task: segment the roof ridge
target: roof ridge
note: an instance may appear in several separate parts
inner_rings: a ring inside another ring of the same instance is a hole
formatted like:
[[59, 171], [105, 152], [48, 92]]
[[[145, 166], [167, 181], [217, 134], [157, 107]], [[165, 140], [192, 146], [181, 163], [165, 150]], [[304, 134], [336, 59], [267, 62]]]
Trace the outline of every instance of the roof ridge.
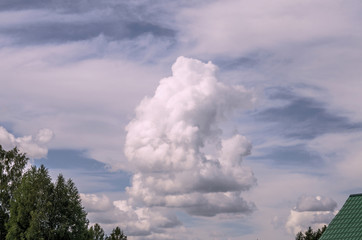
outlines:
[[352, 194], [348, 197], [353, 197], [362, 196], [362, 193], [358, 193], [356, 194]]

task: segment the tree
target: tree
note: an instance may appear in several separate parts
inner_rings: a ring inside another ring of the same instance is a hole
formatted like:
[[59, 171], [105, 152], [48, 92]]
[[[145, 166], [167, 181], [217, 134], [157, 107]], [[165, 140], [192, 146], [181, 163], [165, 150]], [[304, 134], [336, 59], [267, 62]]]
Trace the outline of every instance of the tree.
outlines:
[[55, 240], [61, 239], [68, 240], [82, 240], [88, 239], [88, 221], [86, 218], [86, 213], [83, 209], [78, 192], [74, 184], [71, 180], [66, 181], [62, 175], [58, 176], [57, 182], [53, 184], [46, 168], [42, 165], [39, 169], [33, 167], [25, 173], [19, 186], [15, 192], [13, 201], [11, 201], [10, 214], [8, 225], [8, 233], [5, 240], [34, 240], [32, 239]]
[[311, 227], [309, 227], [307, 231], [305, 233], [305, 238], [303, 239], [308, 240], [314, 240], [314, 233]]
[[326, 230], [327, 226], [325, 224], [322, 229], [318, 229], [318, 230], [314, 232], [312, 228], [310, 226], [308, 229], [304, 234], [301, 232], [297, 233], [296, 237], [294, 238], [297, 240], [318, 240], [322, 235], [325, 230]]
[[316, 233], [315, 231], [315, 239], [319, 239], [325, 231], [327, 227], [325, 224], [322, 228], [323, 229], [318, 229]]
[[117, 226], [114, 230], [113, 228], [111, 235], [106, 239], [109, 240], [127, 240], [127, 236], [125, 235], [124, 234], [122, 230], [118, 227]]
[[10, 203], [13, 197], [14, 192], [17, 188], [20, 182], [22, 177], [23, 171], [29, 159], [24, 155], [26, 154], [19, 153], [18, 149], [15, 148], [9, 151], [4, 150], [0, 144], [0, 239], [4, 239], [7, 233], [6, 224], [9, 221]]
[[300, 233], [297, 233], [295, 240], [304, 240], [304, 234], [302, 232], [298, 232]]
[[105, 240], [105, 235], [104, 231], [98, 223], [97, 223], [89, 229], [90, 240]]
[[26, 239], [28, 240], [33, 239], [49, 239], [49, 228], [51, 200], [52, 184], [47, 170], [43, 165], [39, 169], [33, 167], [25, 173], [19, 186], [16, 190], [12, 202], [11, 200], [10, 215], [8, 226], [8, 233], [6, 237], [7, 240]]
[[64, 177], [60, 174], [58, 178], [54, 188], [53, 199], [53, 206], [52, 211], [51, 228], [53, 232], [53, 239], [75, 239], [73, 240], [82, 239], [86, 239], [88, 235], [88, 221], [86, 217], [87, 214], [84, 210], [81, 204], [81, 200], [79, 196], [78, 191], [75, 185], [71, 179], [65, 181]]

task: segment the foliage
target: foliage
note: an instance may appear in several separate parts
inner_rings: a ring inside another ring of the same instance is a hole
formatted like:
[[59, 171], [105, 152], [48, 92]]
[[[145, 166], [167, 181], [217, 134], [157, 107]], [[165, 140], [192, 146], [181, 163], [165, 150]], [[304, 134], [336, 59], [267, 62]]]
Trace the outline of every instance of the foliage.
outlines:
[[25, 167], [28, 161], [28, 159], [25, 154], [19, 153], [18, 149], [15, 148], [9, 151], [4, 150], [0, 144], [0, 239], [4, 239], [7, 233], [6, 224], [9, 221], [10, 203], [13, 198], [14, 191], [16, 190], [21, 180], [22, 175]]
[[87, 225], [88, 227], [88, 221], [86, 217], [87, 214], [82, 207], [80, 198], [77, 189], [71, 179], [66, 181], [62, 175], [59, 175], [57, 181], [55, 185], [53, 196], [53, 203], [54, 203], [51, 214], [54, 234], [54, 239], [83, 239], [87, 238], [88, 232]]
[[105, 240], [105, 235], [104, 231], [98, 223], [97, 223], [89, 229], [90, 240]]
[[11, 203], [10, 214], [10, 218], [8, 224], [8, 233], [6, 239], [47, 239], [47, 235], [42, 233], [48, 232], [49, 224], [49, 205], [51, 205], [51, 199], [49, 195], [51, 191], [51, 180], [46, 169], [43, 166], [38, 169], [33, 167], [25, 173], [19, 186], [14, 193], [13, 199]]
[[313, 230], [310, 226], [308, 229], [305, 233], [300, 232], [298, 233], [297, 234], [295, 238], [297, 240], [318, 240], [322, 235], [325, 230], [326, 230], [327, 226], [325, 224], [322, 229], [318, 229], [317, 231], [313, 231]]
[[105, 235], [104, 231], [99, 224], [96, 224], [88, 230], [88, 221], [86, 217], [87, 213], [83, 209], [77, 188], [71, 179], [67, 180], [60, 174], [54, 184], [49, 175], [48, 171], [43, 165], [37, 169], [34, 165], [24, 173], [24, 169], [28, 161], [26, 155], [19, 152], [17, 148], [7, 151], [4, 150], [0, 144], [0, 239], [3, 240], [75, 240], [126, 240], [127, 237], [119, 227], [114, 228], [109, 238]]
[[113, 230], [111, 234], [107, 239], [108, 240], [127, 240], [127, 236], [125, 235], [124, 234], [122, 230], [118, 227], [117, 227], [114, 229]]
[[59, 174], [56, 184], [53, 184], [46, 168], [42, 165], [39, 169], [33, 167], [25, 173], [19, 186], [14, 195], [14, 200], [11, 202], [10, 215], [8, 226], [7, 240], [24, 239], [30, 240], [34, 239], [45, 239], [50, 240], [65, 239], [74, 240], [87, 239], [88, 235], [86, 213], [83, 209], [78, 192], [73, 182], [69, 179], [66, 183], [63, 176]]

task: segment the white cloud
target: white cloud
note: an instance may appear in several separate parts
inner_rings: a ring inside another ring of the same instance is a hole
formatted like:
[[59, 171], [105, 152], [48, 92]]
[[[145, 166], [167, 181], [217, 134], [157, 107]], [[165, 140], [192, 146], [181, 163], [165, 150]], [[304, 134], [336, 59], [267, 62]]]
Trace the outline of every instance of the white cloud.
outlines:
[[125, 153], [134, 169], [131, 186], [127, 188], [127, 199], [113, 202], [112, 207], [108, 198], [102, 195], [88, 194], [82, 194], [82, 199], [92, 222], [99, 222], [109, 229], [119, 224], [131, 236], [144, 236], [140, 239], [153, 239], [160, 237], [167, 239], [172, 239], [169, 229], [178, 229], [181, 222], [172, 212], [177, 209], [181, 209], [191, 215], [204, 216], [248, 214], [255, 210], [255, 205], [243, 199], [243, 192], [254, 186], [256, 182], [253, 172], [250, 168], [243, 166], [243, 158], [251, 153], [251, 144], [244, 136], [237, 134], [228, 138], [222, 139], [222, 130], [218, 124], [236, 109], [246, 109], [252, 107], [254, 98], [252, 92], [246, 90], [241, 86], [227, 86], [218, 81], [215, 76], [216, 66], [211, 63], [205, 64], [197, 60], [180, 57], [173, 66], [173, 75], [162, 80], [153, 97], [144, 99], [136, 110], [136, 116], [127, 126], [128, 133], [126, 138]]
[[292, 234], [297, 234], [298, 232], [307, 230], [309, 226], [313, 228], [311, 229], [318, 230], [316, 229], [321, 228], [325, 225], [328, 225], [335, 215], [333, 212], [327, 211], [302, 212], [291, 210], [290, 213], [286, 226], [287, 230]]
[[151, 236], [155, 232], [161, 233], [165, 231], [169, 228], [173, 228], [178, 226], [181, 224], [175, 215], [168, 213], [161, 209], [152, 209], [145, 207], [132, 207], [125, 200], [111, 201], [108, 197], [103, 194], [80, 194], [82, 201], [82, 203], [88, 213], [88, 217], [91, 219], [92, 223], [101, 223], [102, 227], [104, 227], [107, 232], [111, 231], [116, 226], [121, 226], [124, 231], [129, 235], [134, 236]]
[[48, 150], [45, 144], [49, 142], [52, 139], [53, 135], [52, 131], [49, 129], [40, 129], [35, 139], [33, 139], [33, 136], [16, 137], [12, 134], [7, 131], [4, 127], [0, 126], [0, 143], [5, 149], [10, 150], [11, 148], [18, 147], [21, 152], [26, 153], [27, 156], [31, 158], [42, 158], [47, 156]]
[[335, 210], [337, 203], [332, 199], [327, 197], [319, 196], [306, 196], [306, 195], [299, 198], [297, 202], [296, 207], [291, 211], [285, 226], [288, 232], [295, 235], [300, 231], [305, 231], [309, 226], [316, 230], [323, 227], [324, 225], [328, 225], [333, 218], [336, 214]]
[[80, 193], [81, 201], [82, 199], [82, 204], [87, 211], [88, 212], [97, 212], [106, 211], [112, 208], [112, 204], [108, 197], [107, 196], [103, 194], [99, 196], [100, 195], [92, 194], [86, 194]]
[[[221, 139], [222, 131], [218, 124], [236, 109], [249, 108], [253, 105], [253, 94], [240, 86], [227, 86], [218, 81], [215, 76], [216, 66], [210, 62], [206, 64], [194, 59], [179, 57], [172, 67], [173, 75], [160, 81], [159, 85], [153, 97], [144, 99], [136, 109], [136, 116], [127, 126], [127, 134], [125, 146], [125, 154], [128, 159], [135, 167], [135, 173], [132, 179], [132, 184], [127, 190], [130, 198], [127, 203], [134, 205], [139, 204], [154, 207], [181, 208], [191, 215], [212, 216], [219, 214], [246, 214], [252, 212], [256, 206], [242, 199], [242, 193], [255, 185], [256, 180], [251, 169], [242, 165], [242, 158], [250, 154], [251, 144], [244, 136], [237, 134], [227, 139]], [[214, 146], [214, 151], [207, 152], [206, 145]]]
[[50, 141], [54, 136], [54, 133], [49, 129], [40, 129], [37, 135], [36, 136], [35, 141], [39, 142], [40, 143], [46, 143]]

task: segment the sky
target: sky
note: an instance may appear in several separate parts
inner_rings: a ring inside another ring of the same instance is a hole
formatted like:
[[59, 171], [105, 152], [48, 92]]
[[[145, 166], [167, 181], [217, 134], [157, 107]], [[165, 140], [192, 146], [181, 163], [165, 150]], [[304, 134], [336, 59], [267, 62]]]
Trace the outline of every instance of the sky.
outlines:
[[311, 226], [316, 229], [330, 222], [351, 193], [362, 193], [362, 94], [362, 31], [360, 25], [362, 18], [362, 2], [355, 0], [274, 0], [194, 0], [190, 1], [140, 0], [129, 1], [117, 0], [96, 1], [92, 0], [61, 1], [25, 0], [1, 0], [0, 5], [0, 143], [5, 149], [17, 147], [29, 157], [31, 165], [46, 165], [53, 179], [61, 173], [75, 182], [91, 224], [98, 223], [109, 233], [115, 226], [120, 226], [131, 240], [172, 239], [284, 240], [293, 239], [296, 233]]

